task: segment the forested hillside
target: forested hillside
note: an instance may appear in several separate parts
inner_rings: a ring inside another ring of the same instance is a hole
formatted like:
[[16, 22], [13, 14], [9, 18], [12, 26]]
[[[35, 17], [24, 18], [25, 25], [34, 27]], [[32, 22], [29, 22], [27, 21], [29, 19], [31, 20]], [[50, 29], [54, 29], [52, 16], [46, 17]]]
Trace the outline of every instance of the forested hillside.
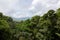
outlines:
[[0, 12], [0, 40], [60, 40], [60, 8], [55, 11], [53, 10], [50, 10], [42, 16], [39, 16], [37, 15], [29, 19], [23, 21], [23, 20], [19, 22], [15, 21], [10, 17], [3, 15], [4, 14]]

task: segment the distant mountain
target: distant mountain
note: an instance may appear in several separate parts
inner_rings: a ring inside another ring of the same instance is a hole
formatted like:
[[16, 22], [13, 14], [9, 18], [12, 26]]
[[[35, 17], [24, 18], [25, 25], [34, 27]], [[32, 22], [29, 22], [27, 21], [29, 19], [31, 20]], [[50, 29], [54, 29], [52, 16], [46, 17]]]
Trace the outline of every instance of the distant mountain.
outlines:
[[18, 21], [30, 19], [32, 17], [26, 17], [22, 18], [13, 18], [14, 21]]

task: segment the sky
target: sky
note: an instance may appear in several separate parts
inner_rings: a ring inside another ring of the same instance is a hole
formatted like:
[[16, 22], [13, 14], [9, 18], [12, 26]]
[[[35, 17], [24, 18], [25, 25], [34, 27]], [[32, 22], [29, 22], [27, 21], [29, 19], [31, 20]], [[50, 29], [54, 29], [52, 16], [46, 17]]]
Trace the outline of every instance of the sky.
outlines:
[[47, 12], [47, 11], [51, 9], [55, 10], [59, 8], [60, 6], [60, 0], [0, 0], [0, 12], [1, 12], [5, 15], [10, 16], [16, 18], [31, 17], [37, 15], [42, 15]]

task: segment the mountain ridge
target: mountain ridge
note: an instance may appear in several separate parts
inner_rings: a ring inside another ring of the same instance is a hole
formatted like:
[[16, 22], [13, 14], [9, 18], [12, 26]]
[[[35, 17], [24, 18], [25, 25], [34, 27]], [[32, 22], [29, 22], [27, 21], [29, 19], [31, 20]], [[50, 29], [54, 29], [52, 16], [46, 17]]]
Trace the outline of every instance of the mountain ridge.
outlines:
[[18, 21], [30, 19], [32, 17], [24, 17], [20, 18], [13, 18], [14, 21]]

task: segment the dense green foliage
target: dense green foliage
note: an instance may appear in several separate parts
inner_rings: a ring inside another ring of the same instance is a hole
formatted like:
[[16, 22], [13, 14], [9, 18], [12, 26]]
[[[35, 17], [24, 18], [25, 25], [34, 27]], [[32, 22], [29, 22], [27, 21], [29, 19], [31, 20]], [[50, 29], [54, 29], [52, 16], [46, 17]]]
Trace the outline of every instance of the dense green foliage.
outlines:
[[30, 19], [29, 19], [22, 21], [18, 22], [13, 20], [11, 17], [5, 16], [0, 12], [0, 40], [60, 40], [60, 8], [55, 11], [53, 10], [50, 10], [42, 16], [38, 16], [38, 15], [35, 16]]

